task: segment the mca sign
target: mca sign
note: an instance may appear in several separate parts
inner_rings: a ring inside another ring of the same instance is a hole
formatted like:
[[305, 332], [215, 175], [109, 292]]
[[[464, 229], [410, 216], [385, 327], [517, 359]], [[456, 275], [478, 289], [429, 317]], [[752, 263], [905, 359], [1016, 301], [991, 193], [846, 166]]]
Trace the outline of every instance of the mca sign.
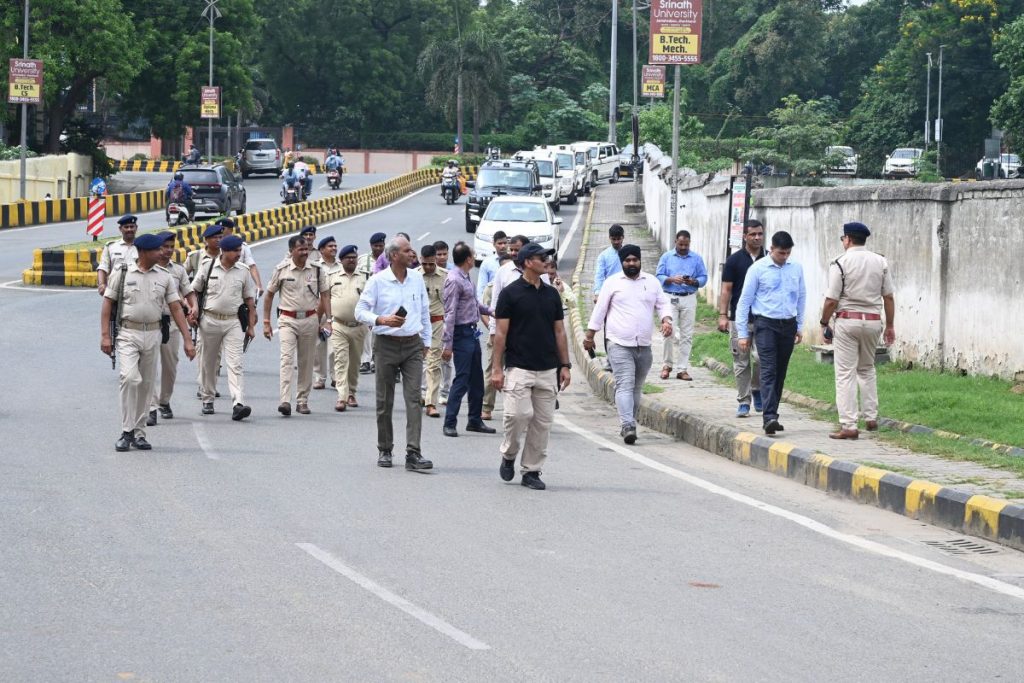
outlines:
[[654, 0], [651, 5], [650, 48], [649, 62], [654, 65], [681, 64], [697, 64], [701, 62], [700, 51], [702, 16], [702, 0]]
[[666, 70], [664, 65], [644, 65], [642, 69], [641, 82], [641, 95], [645, 97], [656, 97], [661, 98], [665, 97]]

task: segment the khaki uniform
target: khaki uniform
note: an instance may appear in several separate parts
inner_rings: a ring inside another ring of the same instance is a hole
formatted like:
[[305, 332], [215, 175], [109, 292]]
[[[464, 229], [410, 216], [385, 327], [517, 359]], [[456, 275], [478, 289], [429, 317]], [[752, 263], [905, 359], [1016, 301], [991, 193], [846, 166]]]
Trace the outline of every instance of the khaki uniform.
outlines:
[[[373, 270], [376, 258], [371, 251], [358, 255], [356, 272], [364, 274], [367, 279], [374, 274]], [[361, 363], [369, 363], [373, 361], [373, 333], [368, 329], [368, 333], [365, 337], [361, 357]]]
[[[830, 265], [826, 297], [838, 301], [833, 343], [836, 384], [836, 401], [841, 428], [855, 431], [858, 426], [858, 411], [857, 392], [859, 386], [862, 413], [865, 420], [877, 420], [878, 412], [875, 360], [876, 349], [883, 327], [881, 316], [884, 297], [894, 293], [886, 259], [862, 246], [852, 246]], [[843, 313], [873, 317], [873, 320], [846, 318]]]
[[437, 267], [432, 275], [425, 274], [422, 266], [415, 269], [423, 275], [424, 282], [426, 287], [432, 333], [430, 350], [427, 357], [425, 405], [434, 406], [438, 405], [442, 374], [442, 364], [444, 317], [443, 289], [448, 272], [445, 268]]
[[[496, 391], [491, 383], [490, 379], [493, 368], [493, 356], [494, 334], [488, 334], [484, 349], [484, 368], [485, 388], [482, 408], [483, 412], [489, 413], [493, 411], [496, 400]], [[485, 286], [481, 299], [481, 303], [493, 310], [492, 300], [493, 288], [493, 280]]]
[[[322, 269], [308, 262], [301, 268], [295, 265], [293, 259], [289, 258], [276, 266], [266, 291], [280, 295], [278, 325], [281, 348], [280, 375], [280, 403], [290, 403], [294, 370], [293, 363], [297, 356], [298, 368], [296, 403], [307, 404], [312, 385], [313, 360], [318, 334], [318, 318], [316, 314], [320, 293], [327, 291], [327, 279]], [[294, 318], [281, 312], [295, 313]]]
[[209, 267], [209, 260], [212, 258], [205, 248], [196, 250], [189, 253], [186, 257], [184, 267], [187, 274], [190, 279], [194, 279], [198, 271], [203, 267]]
[[115, 302], [119, 301], [120, 280], [124, 278], [123, 297], [118, 314], [121, 322], [115, 350], [120, 368], [119, 383], [123, 432], [133, 433], [136, 438], [145, 436], [145, 424], [152, 395], [161, 338], [160, 319], [165, 306], [180, 300], [180, 295], [170, 274], [165, 270], [155, 267], [143, 272], [133, 261], [126, 268], [118, 267], [111, 274], [104, 296]]
[[[170, 325], [170, 331], [168, 343], [160, 345], [159, 353], [161, 373], [159, 383], [154, 382], [154, 392], [151, 410], [155, 410], [158, 405], [169, 405], [176, 379], [180, 348], [182, 344], [181, 332], [172, 321]], [[166, 271], [171, 275], [182, 302], [193, 292], [192, 286], [183, 266], [172, 261], [166, 267], [155, 266]], [[162, 316], [170, 316], [170, 307], [165, 304], [162, 311]]]
[[201, 400], [205, 403], [213, 403], [216, 393], [216, 379], [217, 367], [222, 353], [228, 370], [228, 383], [232, 404], [244, 404], [244, 381], [242, 364], [244, 332], [238, 318], [238, 308], [248, 299], [255, 299], [256, 288], [249, 271], [239, 260], [229, 269], [225, 269], [219, 257], [207, 275], [207, 267], [200, 270], [193, 280], [192, 287], [197, 292], [206, 292], [199, 329], [200, 351], [199, 356], [200, 366], [199, 379]]
[[366, 338], [370, 336], [368, 328], [356, 320], [355, 308], [361, 294], [366, 288], [367, 276], [357, 270], [352, 274], [345, 273], [342, 269], [332, 273], [328, 281], [331, 297], [332, 335], [330, 340], [333, 356], [333, 374], [335, 378], [339, 401], [346, 401], [349, 396], [354, 396], [357, 389], [360, 360]]
[[[318, 334], [316, 349], [314, 356], [314, 378], [316, 382], [326, 381], [328, 377], [335, 382], [334, 366], [335, 362], [331, 340], [323, 341]], [[321, 259], [320, 263], [314, 264], [320, 266], [327, 278], [329, 284], [331, 275], [342, 270], [340, 262], [336, 260], [332, 266]]]
[[106, 272], [109, 275], [114, 269], [118, 267], [124, 262], [134, 263], [138, 257], [136, 246], [125, 243], [122, 239], [113, 242], [107, 243], [101, 252], [97, 270]]

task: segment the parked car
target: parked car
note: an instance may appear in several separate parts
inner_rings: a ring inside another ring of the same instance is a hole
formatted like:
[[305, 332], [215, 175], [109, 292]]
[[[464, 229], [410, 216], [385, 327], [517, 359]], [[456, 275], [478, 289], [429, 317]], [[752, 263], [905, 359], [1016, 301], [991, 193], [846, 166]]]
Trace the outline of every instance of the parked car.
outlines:
[[995, 177], [1007, 179], [1016, 178], [1020, 177], [1020, 157], [1016, 154], [1005, 153], [1000, 155], [999, 160], [982, 158], [976, 165], [976, 179], [985, 179], [984, 168], [985, 161], [997, 165]]
[[489, 204], [484, 214], [474, 237], [474, 249], [477, 261], [482, 261], [494, 254], [493, 236], [499, 229], [510, 235], [523, 235], [547, 249], [559, 249], [559, 232], [562, 219], [553, 215], [550, 206], [543, 197], [515, 196], [500, 196], [493, 199]]
[[211, 166], [183, 167], [179, 170], [184, 176], [184, 180], [194, 189], [195, 214], [228, 215], [233, 211], [238, 215], [246, 213], [246, 190], [239, 178], [221, 163]]
[[467, 198], [465, 221], [466, 232], [475, 232], [484, 212], [493, 198], [503, 195], [530, 196], [539, 195], [542, 190], [536, 164], [533, 160], [518, 161], [517, 160], [487, 160], [480, 168], [475, 181], [467, 181], [466, 186], [470, 188]]
[[241, 169], [242, 177], [246, 178], [253, 173], [271, 173], [275, 175], [280, 175], [284, 165], [281, 152], [275, 140], [268, 138], [252, 139], [246, 141], [241, 161]]
[[886, 159], [883, 168], [883, 178], [889, 179], [917, 177], [920, 160], [923, 154], [923, 150], [919, 148], [896, 148]]
[[[619, 177], [632, 177], [634, 168], [633, 163], [633, 145], [630, 143], [621, 149], [619, 154], [618, 173]], [[640, 165], [639, 166], [639, 175], [643, 174], [643, 159], [645, 152], [645, 147], [642, 143], [639, 148]]]
[[842, 162], [830, 164], [828, 170], [828, 175], [844, 176], [855, 177], [858, 172], [858, 156], [854, 150], [848, 146], [830, 146], [825, 149], [826, 157], [831, 158], [842, 157]]
[[562, 144], [563, 145], [542, 145], [534, 148], [534, 152], [550, 151], [556, 156], [558, 164], [559, 192], [562, 201], [567, 204], [575, 204], [583, 193], [583, 188], [585, 181], [585, 176], [580, 168], [575, 165], [574, 154], [570, 146]]
[[589, 157], [592, 168], [591, 173], [591, 187], [595, 186], [601, 180], [606, 179], [613, 183], [618, 180], [619, 150], [614, 144], [606, 142], [578, 142], [573, 145], [573, 150], [585, 151]]
[[561, 201], [561, 179], [558, 174], [559, 169], [557, 157], [554, 153], [548, 150], [540, 151], [520, 151], [515, 154], [513, 159], [521, 161], [532, 160], [536, 165], [542, 189], [542, 194], [549, 203], [553, 211], [559, 212]]

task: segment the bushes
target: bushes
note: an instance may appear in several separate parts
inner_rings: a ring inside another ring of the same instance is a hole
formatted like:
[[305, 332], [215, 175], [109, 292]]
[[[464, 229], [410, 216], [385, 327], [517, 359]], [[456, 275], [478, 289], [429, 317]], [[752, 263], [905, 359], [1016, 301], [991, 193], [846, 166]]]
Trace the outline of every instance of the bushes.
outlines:
[[430, 165], [434, 167], [443, 167], [449, 159], [455, 159], [461, 169], [467, 166], [478, 166], [488, 159], [485, 154], [476, 154], [468, 153], [457, 155], [442, 155], [432, 157]]

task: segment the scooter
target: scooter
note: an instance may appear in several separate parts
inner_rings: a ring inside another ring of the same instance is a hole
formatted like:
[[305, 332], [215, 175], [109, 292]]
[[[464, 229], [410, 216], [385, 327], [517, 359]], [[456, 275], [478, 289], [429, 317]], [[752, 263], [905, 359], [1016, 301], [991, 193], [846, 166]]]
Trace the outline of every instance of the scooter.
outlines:
[[189, 214], [187, 206], [184, 203], [170, 202], [167, 207], [165, 213], [166, 220], [168, 227], [174, 227], [187, 224], [191, 222], [192, 218]]
[[442, 179], [442, 193], [447, 204], [451, 205], [455, 203], [461, 193], [457, 178], [452, 177]]
[[304, 184], [300, 181], [296, 181], [282, 190], [281, 195], [283, 199], [283, 203], [286, 205], [292, 204], [304, 201]]
[[331, 189], [339, 189], [341, 184], [342, 175], [339, 169], [332, 169], [327, 171], [327, 180], [328, 184]]

